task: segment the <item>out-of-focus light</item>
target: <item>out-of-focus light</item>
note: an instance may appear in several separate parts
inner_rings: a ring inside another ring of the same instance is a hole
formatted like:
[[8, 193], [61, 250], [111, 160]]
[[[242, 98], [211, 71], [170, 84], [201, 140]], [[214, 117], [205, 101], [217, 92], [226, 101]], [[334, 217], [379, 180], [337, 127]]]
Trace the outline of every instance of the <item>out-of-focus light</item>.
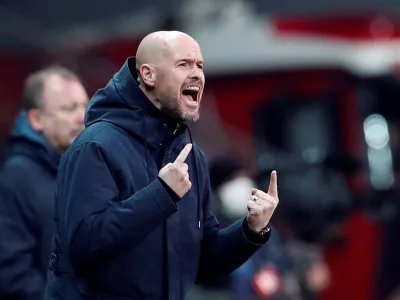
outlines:
[[376, 149], [381, 149], [387, 145], [389, 141], [389, 135], [388, 126], [386, 120], [381, 115], [375, 114], [368, 117], [364, 122], [364, 129], [365, 139], [369, 147]]
[[391, 188], [394, 184], [393, 163], [392, 155], [389, 143], [390, 138], [387, 121], [384, 117], [378, 114], [373, 114], [366, 118], [364, 122], [364, 132], [365, 138], [368, 148], [368, 158], [370, 173], [370, 182], [373, 187], [378, 190], [386, 190]]
[[381, 149], [374, 149], [370, 148], [368, 152], [368, 159], [370, 167], [370, 180], [373, 187], [378, 190], [386, 190], [392, 187], [394, 183], [394, 176], [393, 171], [392, 156], [391, 151], [389, 147], [385, 147]]

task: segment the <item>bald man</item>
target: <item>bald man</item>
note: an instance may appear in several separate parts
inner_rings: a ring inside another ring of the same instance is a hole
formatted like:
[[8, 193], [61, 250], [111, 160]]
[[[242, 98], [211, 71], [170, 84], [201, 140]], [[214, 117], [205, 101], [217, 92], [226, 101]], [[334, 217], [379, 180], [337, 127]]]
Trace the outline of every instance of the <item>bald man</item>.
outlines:
[[197, 121], [205, 82], [202, 53], [199, 46], [193, 38], [181, 32], [155, 32], [143, 39], [135, 57], [130, 57], [107, 85], [93, 96], [85, 116], [85, 129], [61, 159], [56, 192], [55, 227], [46, 299], [131, 299], [152, 300], [167, 299], [176, 300], [183, 299], [193, 284], [218, 275], [226, 275], [240, 266], [262, 245], [267, 242], [270, 234], [269, 221], [278, 203], [276, 173], [271, 174], [271, 183], [267, 193], [254, 189], [249, 191], [248, 214], [227, 228], [220, 231], [217, 221], [211, 212], [211, 192], [205, 155], [192, 141], [188, 124]]

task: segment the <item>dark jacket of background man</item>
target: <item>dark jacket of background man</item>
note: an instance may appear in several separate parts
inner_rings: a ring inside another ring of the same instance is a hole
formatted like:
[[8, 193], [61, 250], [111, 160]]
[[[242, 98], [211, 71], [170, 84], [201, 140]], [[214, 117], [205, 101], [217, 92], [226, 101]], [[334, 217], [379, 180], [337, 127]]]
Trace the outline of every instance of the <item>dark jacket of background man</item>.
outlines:
[[53, 203], [55, 182], [60, 155], [45, 139], [42, 135], [32, 129], [23, 111], [17, 120], [12, 134], [10, 152], [0, 172], [0, 285], [0, 299], [4, 299], [16, 297], [20, 299], [40, 299], [45, 281], [50, 252], [50, 244], [52, 236], [53, 220]]

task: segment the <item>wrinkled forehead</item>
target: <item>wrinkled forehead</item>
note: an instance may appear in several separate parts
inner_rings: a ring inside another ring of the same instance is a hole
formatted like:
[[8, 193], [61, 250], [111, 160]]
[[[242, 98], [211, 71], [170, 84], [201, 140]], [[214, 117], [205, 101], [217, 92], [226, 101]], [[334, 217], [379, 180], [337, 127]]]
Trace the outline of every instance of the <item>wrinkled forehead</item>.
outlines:
[[188, 59], [193, 60], [197, 62], [203, 62], [203, 58], [199, 44], [193, 39], [185, 36], [175, 40], [168, 43], [168, 47], [166, 49], [166, 54], [168, 58], [172, 61], [176, 62], [183, 59], [188, 60]]

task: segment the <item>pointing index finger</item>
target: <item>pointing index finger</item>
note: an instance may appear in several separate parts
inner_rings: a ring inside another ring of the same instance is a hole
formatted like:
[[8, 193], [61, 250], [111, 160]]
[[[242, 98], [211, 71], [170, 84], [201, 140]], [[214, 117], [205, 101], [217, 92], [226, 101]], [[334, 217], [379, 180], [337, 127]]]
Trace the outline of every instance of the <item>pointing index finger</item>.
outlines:
[[269, 187], [268, 192], [269, 195], [273, 197], [278, 197], [277, 179], [277, 172], [275, 171], [274, 170], [271, 174]]
[[174, 163], [180, 164], [184, 163], [190, 152], [192, 148], [192, 144], [190, 143], [188, 143], [180, 153], [177, 158], [176, 158]]

